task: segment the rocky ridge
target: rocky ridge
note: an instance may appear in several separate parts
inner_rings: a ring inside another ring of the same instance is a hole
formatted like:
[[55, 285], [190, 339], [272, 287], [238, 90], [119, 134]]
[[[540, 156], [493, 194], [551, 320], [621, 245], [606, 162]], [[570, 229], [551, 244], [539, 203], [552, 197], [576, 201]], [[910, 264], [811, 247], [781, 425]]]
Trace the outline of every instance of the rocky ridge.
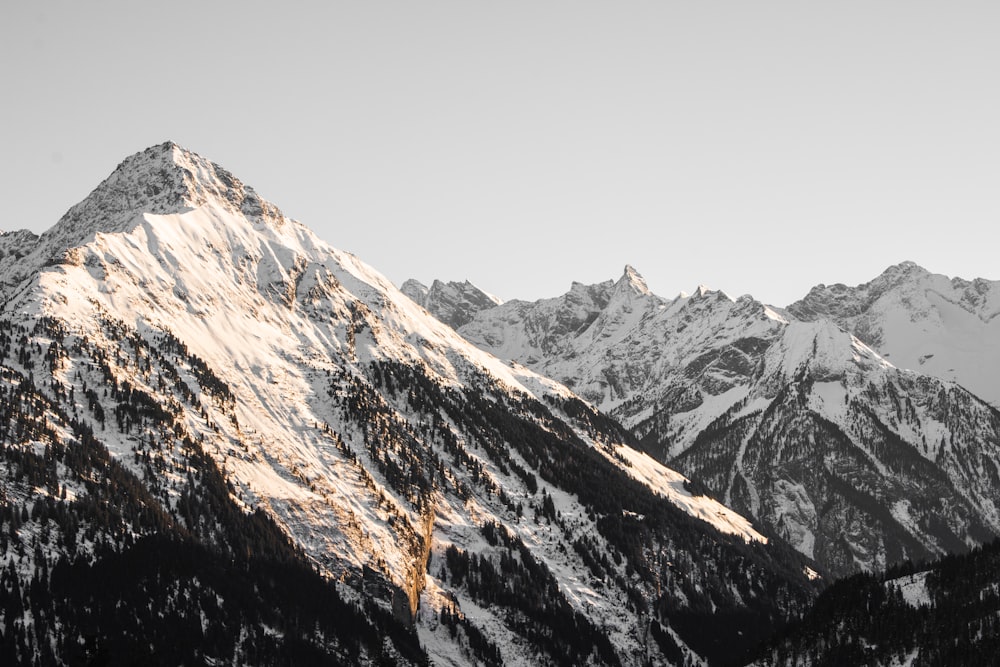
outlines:
[[483, 291], [468, 281], [461, 283], [454, 282], [444, 283], [435, 279], [429, 288], [415, 280], [408, 280], [399, 289], [414, 301], [435, 314], [438, 319], [452, 327], [457, 328], [469, 322], [476, 312], [501, 304], [500, 299]]
[[832, 321], [878, 350], [897, 366], [958, 383], [1000, 408], [1000, 379], [995, 371], [1000, 364], [1000, 282], [978, 278], [971, 281], [934, 274], [911, 262], [905, 262], [890, 268], [870, 282], [852, 288], [842, 284], [816, 286], [802, 299], [789, 306], [787, 311], [798, 319], [810, 321], [824, 319]]

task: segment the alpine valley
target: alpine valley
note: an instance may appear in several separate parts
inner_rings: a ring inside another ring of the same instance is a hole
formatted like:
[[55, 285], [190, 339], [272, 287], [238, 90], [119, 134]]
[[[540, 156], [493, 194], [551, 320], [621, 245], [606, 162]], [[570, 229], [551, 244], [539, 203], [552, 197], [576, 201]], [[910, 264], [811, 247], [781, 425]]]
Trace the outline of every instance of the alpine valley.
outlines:
[[[1000, 418], [995, 368], [1000, 293], [995, 283], [952, 281], [903, 264], [868, 285], [820, 287], [786, 310], [704, 289], [670, 300], [657, 297], [630, 266], [621, 278], [539, 302], [502, 301], [466, 282], [394, 285], [358, 258], [330, 246], [221, 167], [170, 142], [134, 154], [42, 236], [18, 230], [0, 236], [0, 663], [34, 665], [118, 664], [307, 665], [652, 665], [835, 664], [842, 655], [887, 665], [981, 654], [995, 633], [995, 545], [917, 567], [910, 561], [970, 550], [1000, 534]], [[889, 616], [910, 609], [928, 624], [927, 604], [945, 610], [947, 597], [952, 625], [969, 636], [959, 652], [925, 649], [857, 621], [861, 605]]]

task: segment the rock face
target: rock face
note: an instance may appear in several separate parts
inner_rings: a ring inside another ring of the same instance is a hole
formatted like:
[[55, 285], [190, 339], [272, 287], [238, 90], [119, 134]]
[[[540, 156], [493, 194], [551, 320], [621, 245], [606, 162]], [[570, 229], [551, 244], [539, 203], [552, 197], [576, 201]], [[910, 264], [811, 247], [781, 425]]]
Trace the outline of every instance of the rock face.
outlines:
[[[484, 350], [558, 380], [629, 427], [651, 454], [706, 484], [720, 499], [752, 517], [833, 572], [841, 574], [960, 549], [1000, 534], [1000, 418], [995, 408], [952, 381], [896, 367], [861, 339], [890, 346], [902, 338], [900, 321], [939, 323], [954, 334], [959, 310], [979, 324], [963, 329], [979, 342], [985, 359], [996, 353], [1000, 337], [986, 334], [996, 325], [993, 285], [942, 280], [911, 265], [902, 265], [849, 299], [848, 288], [815, 289], [807, 299], [781, 312], [745, 296], [736, 299], [706, 288], [669, 300], [653, 295], [631, 266], [617, 282], [574, 286], [563, 296], [531, 303], [513, 301], [479, 312], [457, 331]], [[906, 318], [886, 315], [889, 303], [907, 303]], [[944, 336], [936, 343], [951, 350], [961, 347]], [[840, 326], [857, 322], [855, 337]], [[878, 325], [866, 313], [883, 313]], [[955, 290], [943, 299], [944, 284]]]
[[[433, 318], [362, 261], [323, 242], [217, 165], [170, 142], [135, 155], [42, 237], [4, 234], [0, 322], [0, 582], [6, 593], [0, 663], [91, 662], [110, 652], [126, 661], [270, 663], [419, 664], [429, 658], [442, 664], [679, 664], [703, 659], [734, 660], [757, 639], [806, 609], [816, 590], [807, 559], [698, 490], [682, 476], [627, 445], [635, 438], [559, 384], [524, 367], [510, 368]], [[652, 297], [633, 275], [616, 284], [581, 291], [574, 313], [605, 304], [588, 324], [617, 337]], [[441, 285], [431, 306], [471, 313], [474, 289]]]
[[788, 312], [802, 320], [829, 319], [876, 349], [896, 366], [957, 382], [996, 407], [1000, 407], [1000, 314], [1000, 282], [978, 278], [971, 281], [931, 273], [910, 261], [889, 268], [870, 282], [852, 288], [841, 284], [814, 287], [805, 298], [788, 307]]
[[429, 288], [415, 280], [408, 280], [401, 287], [401, 291], [413, 300], [435, 314], [438, 319], [456, 329], [472, 320], [476, 312], [500, 305], [500, 299], [483, 291], [468, 281], [462, 283], [454, 282], [445, 283], [435, 279]]

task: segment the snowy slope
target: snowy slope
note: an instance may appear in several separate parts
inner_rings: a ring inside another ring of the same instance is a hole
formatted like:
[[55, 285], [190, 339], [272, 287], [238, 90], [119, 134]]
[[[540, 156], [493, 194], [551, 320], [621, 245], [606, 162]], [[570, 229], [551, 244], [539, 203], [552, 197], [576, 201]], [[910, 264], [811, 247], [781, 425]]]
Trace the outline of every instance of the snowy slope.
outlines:
[[[411, 625], [432, 658], [443, 663], [499, 659], [505, 664], [538, 664], [565, 654], [599, 664], [696, 659], [723, 649], [673, 625], [711, 602], [720, 612], [762, 614], [776, 621], [800, 608], [813, 593], [800, 561], [765, 541], [744, 517], [686, 489], [683, 477], [626, 448], [566, 387], [527, 368], [502, 362], [435, 319], [365, 263], [326, 244], [218, 166], [169, 142], [131, 157], [48, 233], [0, 261], [5, 317], [33, 333], [18, 358], [5, 361], [11, 377], [33, 376], [76, 423], [89, 424], [115, 459], [147, 484], [166, 512], [194, 531], [186, 509], [199, 475], [191, 471], [191, 447], [202, 447], [225, 477], [231, 503], [266, 513], [348, 598], [374, 600]], [[609, 338], [621, 335], [647, 292], [632, 278], [607, 292], [618, 309], [596, 323]], [[499, 596], [489, 586], [496, 567], [526, 585]], [[728, 650], [753, 639], [732, 622], [718, 632], [734, 636]], [[687, 565], [684, 576], [671, 575], [662, 552]], [[742, 575], [718, 591], [709, 586], [737, 569]]]
[[977, 395], [1000, 407], [1000, 380], [996, 371], [1000, 366], [1000, 282], [977, 279], [970, 281], [931, 273], [910, 261], [889, 268], [871, 282], [852, 287], [841, 284], [817, 286], [804, 298], [788, 307], [788, 312], [801, 319], [829, 318], [868, 343], [897, 366], [959, 383]]

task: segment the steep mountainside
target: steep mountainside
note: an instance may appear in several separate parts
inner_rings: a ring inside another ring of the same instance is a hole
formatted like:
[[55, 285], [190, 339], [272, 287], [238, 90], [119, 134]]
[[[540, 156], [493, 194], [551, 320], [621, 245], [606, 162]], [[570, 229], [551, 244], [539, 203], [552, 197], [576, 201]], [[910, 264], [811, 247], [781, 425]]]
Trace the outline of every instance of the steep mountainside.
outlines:
[[1000, 310], [1000, 282], [981, 279], [970, 281], [931, 273], [910, 261], [891, 267], [871, 282], [854, 287], [838, 284], [830, 286], [820, 285], [812, 289], [806, 297], [788, 307], [788, 312], [802, 320], [830, 319], [854, 334], [898, 366], [959, 383], [980, 397], [1000, 408]]
[[804, 610], [816, 591], [807, 561], [778, 539], [767, 539], [742, 517], [700, 493], [681, 476], [627, 446], [629, 434], [558, 384], [522, 367], [510, 368], [435, 320], [360, 260], [325, 244], [218, 166], [169, 142], [131, 157], [51, 230], [21, 246], [5, 234], [0, 269], [4, 303], [0, 318], [0, 434], [4, 463], [0, 470], [0, 584], [6, 592], [0, 627], [3, 662], [46, 664], [101, 660], [126, 664], [171, 650], [172, 662], [330, 664], [579, 664], [681, 664], [735, 660], [761, 638]]
[[459, 332], [481, 348], [560, 381], [628, 426], [650, 452], [705, 484], [726, 503], [758, 520], [836, 574], [881, 568], [905, 558], [922, 558], [971, 545], [1000, 533], [1000, 413], [954, 383], [896, 368], [872, 349], [828, 320], [798, 321], [745, 296], [738, 299], [704, 288], [669, 301], [651, 293], [633, 268], [628, 267], [620, 280], [589, 286], [575, 284], [566, 296], [530, 303], [514, 301], [478, 312]]

